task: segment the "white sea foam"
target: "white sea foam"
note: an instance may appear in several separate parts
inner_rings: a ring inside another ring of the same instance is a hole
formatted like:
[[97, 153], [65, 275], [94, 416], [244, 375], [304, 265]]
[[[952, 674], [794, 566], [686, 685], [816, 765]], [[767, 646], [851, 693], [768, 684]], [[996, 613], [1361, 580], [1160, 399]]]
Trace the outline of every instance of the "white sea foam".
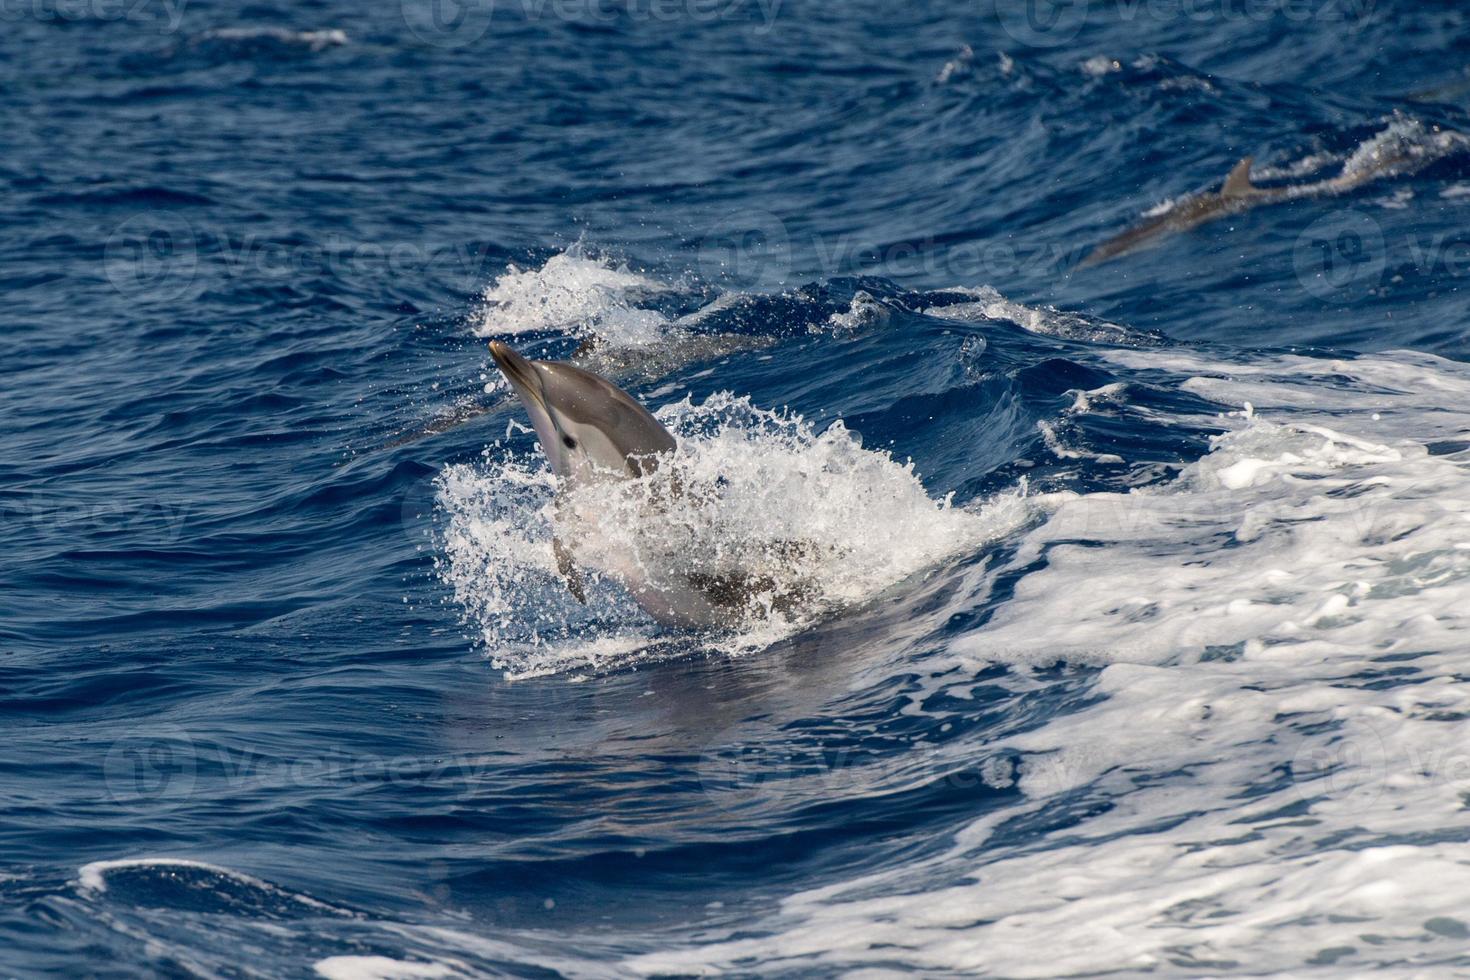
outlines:
[[1296, 179], [1312, 175], [1335, 163], [1339, 163], [1344, 159], [1343, 155], [1324, 152], [1308, 153], [1299, 159], [1284, 162], [1280, 164], [1257, 163], [1252, 166], [1251, 173], [1253, 180], [1287, 180]]
[[588, 255], [583, 248], [575, 246], [552, 257], [537, 269], [524, 269], [513, 265], [486, 289], [476, 335], [505, 337], [537, 331], [559, 330], [598, 338], [620, 347], [636, 347], [661, 340], [670, 321], [660, 313], [637, 306], [637, 302], [668, 288], [655, 280], [605, 259]]
[[107, 876], [114, 871], [130, 869], [158, 869], [185, 868], [207, 872], [213, 875], [233, 878], [245, 884], [265, 890], [276, 890], [274, 886], [254, 877], [222, 867], [197, 860], [166, 857], [140, 857], [92, 862], [79, 869], [78, 886], [85, 891], [99, 893], [107, 891]]
[[943, 65], [934, 78], [934, 83], [941, 86], [947, 84], [955, 78], [971, 71], [974, 55], [973, 49], [968, 45], [963, 45], [957, 55]]
[[[1470, 368], [1423, 354], [1332, 360], [1281, 356], [1226, 363], [1179, 352], [1118, 351], [1109, 357], [1137, 371], [1187, 372], [1182, 388], [1219, 401], [1224, 434], [1171, 485], [1125, 494], [1066, 495], [1047, 520], [1023, 534], [1011, 567], [1032, 567], [986, 627], [951, 642], [947, 667], [962, 677], [997, 661], [1025, 669], [1059, 660], [1097, 665], [1095, 704], [989, 746], [1018, 754], [1023, 803], [963, 828], [943, 855], [791, 896], [758, 929], [630, 959], [634, 972], [909, 969], [1022, 977], [1080, 973], [1347, 975], [1387, 966], [1404, 975], [1444, 975], [1465, 965], [1470, 874], [1463, 843], [1470, 835], [1470, 685], [1463, 677], [1470, 636], [1470, 457], [1442, 441], [1470, 437]], [[997, 830], [1087, 800], [1093, 815], [1018, 846]], [[956, 883], [916, 892], [913, 879]]]
[[466, 976], [445, 963], [398, 960], [383, 956], [335, 956], [323, 959], [314, 964], [314, 972], [328, 980], [414, 980]]
[[1360, 174], [1389, 175], [1412, 172], [1450, 153], [1462, 151], [1470, 144], [1470, 137], [1456, 131], [1430, 126], [1412, 117], [1395, 115], [1387, 118], [1383, 129], [1365, 139], [1346, 153], [1320, 151], [1307, 154], [1298, 160], [1252, 167], [1252, 176], [1257, 180], [1295, 179], [1321, 172], [1332, 164], [1341, 163], [1340, 175], [1344, 178], [1351, 178]]
[[1147, 339], [1122, 325], [1063, 311], [1047, 306], [1029, 306], [1008, 299], [992, 286], [956, 287], [948, 291], [971, 296], [970, 300], [936, 306], [923, 310], [924, 315], [969, 322], [997, 319], [1009, 321], [1032, 333], [1076, 340], [1131, 344]]
[[[1463, 152], [1470, 144], [1470, 136], [1437, 126], [1427, 126], [1417, 119], [1396, 114], [1388, 118], [1384, 129], [1361, 142], [1344, 158], [1339, 175], [1321, 180], [1285, 187], [1288, 197], [1302, 197], [1351, 191], [1369, 182], [1389, 177], [1409, 175], [1452, 153]], [[1314, 153], [1298, 164], [1255, 172], [1258, 179], [1292, 171], [1297, 167], [1325, 162], [1329, 157]], [[1396, 208], [1414, 195], [1411, 188], [1402, 188], [1379, 202], [1383, 207]]]
[[521, 460], [493, 446], [482, 465], [448, 467], [442, 479], [440, 501], [447, 518], [441, 572], [503, 669], [518, 674], [603, 666], [660, 650], [650, 625], [618, 584], [633, 570], [657, 585], [694, 573], [718, 578], [736, 574], [765, 583], [753, 591], [736, 627], [706, 644], [733, 653], [770, 644], [832, 610], [862, 601], [902, 579], [957, 554], [969, 553], [1025, 520], [1031, 510], [1019, 496], [1006, 496], [983, 507], [963, 509], [930, 497], [912, 468], [881, 451], [868, 450], [838, 421], [819, 433], [801, 416], [758, 409], [746, 400], [719, 393], [698, 406], [685, 399], [656, 413], [679, 439], [679, 450], [647, 478], [579, 487], [558, 505], [577, 530], [563, 539], [593, 575], [586, 608], [577, 605], [558, 578], [551, 547], [553, 479], [538, 456]]
[[1099, 77], [1122, 71], [1122, 63], [1118, 60], [1108, 56], [1099, 54], [1087, 59], [1080, 64], [1080, 68], [1083, 73], [1092, 77]]
[[1409, 172], [1453, 152], [1463, 151], [1470, 142], [1470, 137], [1452, 130], [1446, 130], [1438, 126], [1427, 126], [1419, 120], [1410, 117], [1394, 116], [1382, 131], [1367, 139], [1351, 152], [1344, 163], [1342, 172], [1345, 177], [1366, 171], [1377, 171], [1385, 169], [1391, 173]]
[[1216, 88], [1208, 79], [1193, 75], [1182, 75], [1161, 79], [1158, 83], [1158, 88], [1163, 91], [1197, 91], [1209, 93], [1216, 93]]
[[[858, 291], [853, 297], [846, 311], [833, 313], [828, 317], [827, 326], [836, 332], [849, 332], [873, 327], [885, 323], [890, 317], [890, 310], [865, 291]], [[818, 329], [813, 327], [814, 333]]]
[[213, 42], [242, 43], [268, 41], [283, 45], [306, 47], [313, 52], [319, 52], [331, 47], [342, 46], [349, 43], [349, 37], [343, 29], [297, 30], [280, 27], [232, 27], [208, 30], [197, 36], [195, 43]]
[[1375, 199], [1374, 203], [1387, 210], [1406, 210], [1415, 196], [1412, 188], [1396, 188], [1391, 194]]
[[1066, 443], [1058, 430], [1057, 424], [1038, 419], [1037, 427], [1048, 450], [1060, 459], [1086, 459], [1101, 463], [1123, 463], [1123, 459], [1115, 454], [1107, 453], [1099, 453], [1073, 448]]
[[148, 873], [161, 877], [173, 877], [176, 872], [183, 870], [202, 873], [190, 887], [217, 892], [221, 885], [244, 889], [261, 896], [267, 896], [288, 906], [298, 906], [304, 909], [346, 916], [353, 914], [300, 893], [290, 891], [248, 874], [199, 860], [169, 857], [137, 857], [93, 862], [79, 868], [77, 886], [81, 892], [99, 895], [108, 891], [108, 877], [120, 871]]
[[[1338, 174], [1316, 180], [1274, 188], [1287, 199], [1342, 194], [1377, 180], [1416, 173], [1435, 161], [1470, 148], [1470, 136], [1398, 114], [1386, 118], [1384, 129], [1365, 139], [1346, 153], [1313, 152], [1295, 161], [1256, 165], [1251, 168], [1251, 176], [1255, 181], [1292, 180], [1321, 172], [1331, 164], [1342, 162]], [[1376, 202], [1386, 208], [1400, 210], [1413, 195], [1412, 188], [1401, 188]], [[1168, 212], [1196, 195], [1166, 200], [1145, 211], [1144, 217], [1154, 217]]]

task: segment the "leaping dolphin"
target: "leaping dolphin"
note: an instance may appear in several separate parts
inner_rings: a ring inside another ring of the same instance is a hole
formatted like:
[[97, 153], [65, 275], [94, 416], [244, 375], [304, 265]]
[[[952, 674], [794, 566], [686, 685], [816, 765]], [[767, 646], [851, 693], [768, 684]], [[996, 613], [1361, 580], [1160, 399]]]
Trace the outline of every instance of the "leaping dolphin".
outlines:
[[[699, 334], [674, 328], [658, 344], [634, 348], [621, 348], [593, 339], [585, 340], [570, 354], [574, 366], [590, 369], [616, 377], [634, 377], [646, 381], [656, 380], [693, 361], [712, 360], [743, 350], [757, 349], [774, 344], [774, 337], [728, 333]], [[469, 401], [458, 404], [439, 415], [422, 428], [402, 432], [377, 446], [379, 450], [394, 448], [451, 431], [459, 426], [501, 409], [509, 403], [504, 398], [487, 402]]]
[[1248, 156], [1240, 160], [1230, 171], [1219, 190], [1192, 195], [1174, 204], [1161, 213], [1103, 242], [1086, 255], [1078, 268], [1091, 266], [1154, 243], [1165, 236], [1190, 230], [1211, 221], [1264, 205], [1300, 198], [1340, 193], [1354, 189], [1400, 168], [1410, 161], [1408, 155], [1401, 153], [1387, 153], [1354, 170], [1345, 169], [1338, 176], [1310, 183], [1266, 188], [1256, 186], [1249, 177], [1254, 157]]
[[[594, 373], [565, 362], [528, 360], [500, 341], [490, 342], [491, 354], [530, 417], [538, 441], [557, 480], [559, 502], [569, 492], [597, 481], [637, 479], [654, 473], [677, 447], [676, 438], [627, 392]], [[777, 602], [800, 594], [762, 574], [703, 573], [695, 567], [653, 570], [639, 557], [603, 553], [583, 554], [563, 541], [560, 531], [580, 536], [588, 515], [567, 513], [558, 505], [555, 517], [558, 533], [552, 541], [559, 570], [574, 597], [585, 603], [586, 591], [578, 560], [622, 583], [649, 614], [665, 625], [700, 628], [728, 624], [738, 619], [753, 594], [777, 593]], [[778, 541], [773, 547], [776, 558], [800, 546]], [[646, 514], [651, 522], [659, 515]], [[675, 483], [670, 493], [680, 492]]]

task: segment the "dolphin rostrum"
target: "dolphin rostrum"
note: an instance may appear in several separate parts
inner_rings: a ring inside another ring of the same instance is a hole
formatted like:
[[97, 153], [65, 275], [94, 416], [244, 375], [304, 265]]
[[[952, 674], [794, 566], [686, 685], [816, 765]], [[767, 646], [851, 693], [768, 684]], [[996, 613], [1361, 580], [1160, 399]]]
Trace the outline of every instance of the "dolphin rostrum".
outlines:
[[[569, 492], [603, 480], [633, 480], [653, 474], [677, 447], [676, 440], [646, 409], [622, 389], [594, 373], [565, 362], [528, 360], [500, 341], [490, 342], [491, 354], [530, 417], [538, 440], [558, 483], [558, 506], [554, 508], [557, 530], [579, 538], [587, 528], [588, 514], [571, 513], [561, 504]], [[579, 559], [624, 585], [643, 608], [660, 623], [684, 627], [707, 627], [734, 623], [752, 595], [782, 591], [770, 576], [703, 572], [696, 568], [650, 569], [642, 556], [622, 556], [595, 549], [587, 555], [564, 543], [560, 534], [553, 537], [553, 549], [559, 570], [574, 597], [586, 603], [585, 584], [577, 563]], [[793, 554], [800, 546], [777, 542], [775, 552]], [[676, 481], [670, 481], [666, 494], [676, 497], [681, 491]], [[655, 523], [658, 513], [643, 515]]]
[[1091, 266], [1149, 245], [1168, 235], [1187, 231], [1219, 218], [1241, 213], [1255, 207], [1300, 198], [1340, 193], [1351, 190], [1398, 169], [1410, 159], [1407, 154], [1386, 152], [1354, 170], [1345, 169], [1338, 176], [1310, 183], [1266, 188], [1256, 186], [1249, 177], [1254, 157], [1246, 156], [1232, 168], [1218, 191], [1198, 193], [1175, 203], [1162, 212], [1098, 245], [1082, 259], [1079, 267]]

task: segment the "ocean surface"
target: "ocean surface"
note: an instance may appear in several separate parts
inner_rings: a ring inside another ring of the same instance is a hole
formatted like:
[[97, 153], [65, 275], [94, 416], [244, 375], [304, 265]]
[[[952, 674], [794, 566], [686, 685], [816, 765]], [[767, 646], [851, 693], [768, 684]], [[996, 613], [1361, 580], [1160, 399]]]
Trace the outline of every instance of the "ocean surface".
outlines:
[[[1470, 976], [1470, 9], [1452, 0], [1023, 3], [772, 0], [311, 0], [0, 0], [0, 512], [0, 976], [404, 978], [649, 976]], [[558, 577], [550, 543], [554, 481], [485, 346], [494, 338], [537, 358], [579, 358], [657, 411], [706, 495], [644, 532], [676, 551], [796, 541], [805, 601], [702, 634], [658, 627], [614, 580], [594, 580], [580, 605]], [[1350, 188], [1234, 212], [1098, 265], [1078, 264], [1098, 243], [1219, 183], [1247, 155], [1261, 187], [1367, 174]]]

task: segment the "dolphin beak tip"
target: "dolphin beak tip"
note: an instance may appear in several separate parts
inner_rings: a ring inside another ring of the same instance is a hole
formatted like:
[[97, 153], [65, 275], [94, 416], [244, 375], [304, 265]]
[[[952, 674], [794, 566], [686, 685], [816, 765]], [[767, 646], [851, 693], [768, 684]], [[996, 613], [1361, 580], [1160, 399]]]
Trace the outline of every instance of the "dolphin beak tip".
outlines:
[[489, 348], [496, 365], [504, 376], [523, 394], [537, 393], [531, 397], [539, 397], [540, 385], [534, 365], [507, 344], [500, 341], [490, 341]]
[[496, 340], [489, 343], [489, 350], [496, 365], [504, 374], [524, 374], [524, 370], [517, 370], [527, 363], [513, 348], [501, 341]]

